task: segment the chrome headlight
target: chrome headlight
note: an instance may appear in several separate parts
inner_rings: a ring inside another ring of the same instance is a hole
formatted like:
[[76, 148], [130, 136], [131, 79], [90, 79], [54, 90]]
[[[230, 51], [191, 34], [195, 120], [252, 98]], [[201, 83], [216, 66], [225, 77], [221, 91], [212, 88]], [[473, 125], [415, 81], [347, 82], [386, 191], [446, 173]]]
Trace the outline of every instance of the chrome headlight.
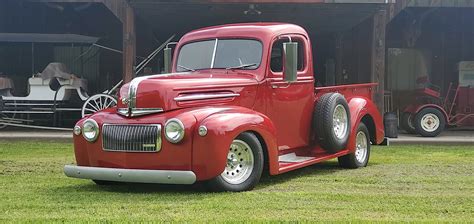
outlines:
[[172, 143], [177, 143], [181, 141], [184, 137], [185, 129], [184, 131], [184, 127], [183, 123], [178, 119], [175, 118], [168, 120], [165, 125], [165, 136], [168, 141]]
[[96, 121], [91, 119], [87, 119], [83, 124], [82, 130], [82, 134], [85, 139], [90, 142], [93, 142], [98, 138], [99, 134], [99, 127]]

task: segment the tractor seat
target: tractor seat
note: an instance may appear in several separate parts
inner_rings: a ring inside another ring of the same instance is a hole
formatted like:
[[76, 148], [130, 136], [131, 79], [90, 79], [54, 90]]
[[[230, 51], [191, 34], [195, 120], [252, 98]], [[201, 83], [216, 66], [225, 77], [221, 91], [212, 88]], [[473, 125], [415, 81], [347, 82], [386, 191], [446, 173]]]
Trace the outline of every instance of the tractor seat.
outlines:
[[440, 89], [440, 87], [435, 85], [431, 83], [428, 76], [425, 76], [417, 78], [416, 82], [417, 86], [416, 90], [417, 94], [425, 95], [433, 97], [437, 97], [436, 98], [441, 96]]

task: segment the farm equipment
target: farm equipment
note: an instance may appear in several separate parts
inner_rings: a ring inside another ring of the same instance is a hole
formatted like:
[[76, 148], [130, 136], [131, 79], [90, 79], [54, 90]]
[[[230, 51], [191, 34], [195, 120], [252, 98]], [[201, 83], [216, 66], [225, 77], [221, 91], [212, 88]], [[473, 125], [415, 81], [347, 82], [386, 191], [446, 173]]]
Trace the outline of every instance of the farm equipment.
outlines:
[[[13, 83], [8, 77], [0, 77], [0, 129], [10, 126], [45, 129], [64, 130], [57, 125], [63, 120], [63, 114], [71, 112], [85, 117], [97, 112], [116, 105], [117, 102], [115, 94], [115, 90], [121, 86], [123, 79], [112, 88], [103, 92], [89, 97], [87, 94], [87, 81], [78, 77], [70, 72], [64, 64], [60, 63], [50, 63], [41, 73], [35, 74], [28, 80], [28, 86], [29, 92], [28, 96], [22, 97], [12, 95]], [[139, 63], [135, 69], [135, 75], [139, 75], [140, 71], [176, 36], [173, 35]], [[41, 126], [37, 125], [38, 121], [45, 119], [45, 115], [52, 115], [52, 122], [47, 122], [48, 126]], [[90, 42], [92, 48], [94, 46], [111, 50], [111, 49], [94, 43], [98, 40], [94, 39]], [[74, 116], [70, 118], [79, 118], [79, 116]]]
[[[63, 113], [72, 112], [82, 112], [84, 105], [91, 105], [91, 108], [87, 108], [87, 112], [97, 111], [116, 105], [116, 100], [113, 96], [105, 94], [91, 96], [90, 98], [87, 94], [87, 80], [79, 78], [73, 74], [71, 74], [65, 65], [61, 63], [50, 63], [41, 73], [35, 74], [28, 80], [28, 95], [23, 97], [19, 96], [13, 96], [11, 92], [13, 85], [4, 83], [13, 83], [7, 78], [2, 78], [4, 85], [0, 87], [0, 129], [9, 126], [29, 127], [33, 128], [54, 129], [62, 129], [57, 127], [60, 118]], [[34, 120], [40, 117], [44, 118], [44, 115], [52, 115], [53, 122], [52, 127], [45, 127], [36, 125]]]
[[425, 87], [416, 90], [417, 94], [414, 102], [405, 108], [401, 116], [401, 127], [410, 134], [419, 134], [424, 137], [434, 137], [438, 135], [444, 130], [446, 126], [450, 126], [465, 127], [474, 126], [474, 61], [459, 62], [459, 79], [458, 83], [450, 83], [448, 90], [444, 98], [442, 98], [439, 90], [427, 80]]

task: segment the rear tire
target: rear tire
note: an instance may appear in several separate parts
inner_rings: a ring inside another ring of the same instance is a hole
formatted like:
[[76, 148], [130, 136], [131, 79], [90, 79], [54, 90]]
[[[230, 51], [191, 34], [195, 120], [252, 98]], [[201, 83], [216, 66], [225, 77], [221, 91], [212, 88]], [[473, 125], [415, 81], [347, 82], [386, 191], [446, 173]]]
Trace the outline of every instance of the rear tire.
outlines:
[[332, 153], [340, 151], [346, 147], [350, 134], [350, 110], [344, 96], [338, 93], [327, 93], [320, 97], [316, 105], [313, 117], [313, 129], [316, 130], [316, 134], [320, 144], [324, 149]]
[[357, 130], [356, 135], [356, 148], [354, 152], [338, 158], [339, 165], [345, 168], [354, 169], [367, 166], [370, 156], [370, 148], [371, 148], [369, 131], [364, 123], [360, 123]]
[[436, 137], [445, 129], [446, 121], [444, 114], [438, 109], [434, 108], [425, 108], [416, 114], [415, 119], [415, 128], [417, 133], [424, 137]]
[[400, 125], [402, 129], [406, 131], [407, 133], [411, 134], [415, 134], [417, 133], [414, 125], [413, 124], [414, 116], [413, 114], [408, 112], [404, 112], [401, 117]]
[[238, 192], [251, 190], [257, 185], [261, 177], [263, 171], [264, 159], [263, 150], [261, 144], [258, 139], [253, 133], [245, 132], [239, 135], [232, 143], [229, 148], [226, 166], [223, 173], [207, 182], [208, 186], [214, 191], [225, 191]]

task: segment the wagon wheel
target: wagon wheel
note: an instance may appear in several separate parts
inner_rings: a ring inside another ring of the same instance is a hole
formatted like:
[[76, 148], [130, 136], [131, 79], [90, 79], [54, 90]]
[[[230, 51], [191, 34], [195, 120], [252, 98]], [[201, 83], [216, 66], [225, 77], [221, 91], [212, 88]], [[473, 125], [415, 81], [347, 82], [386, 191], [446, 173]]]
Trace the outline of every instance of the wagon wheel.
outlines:
[[115, 106], [117, 104], [117, 100], [111, 96], [106, 94], [96, 94], [87, 99], [84, 104], [82, 108], [82, 117], [88, 116], [99, 111]]
[[[2, 113], [0, 110], [0, 120], [12, 120], [14, 119], [16, 114], [15, 112], [11, 113]], [[0, 124], [0, 130], [5, 128], [9, 125], [4, 124]], [[16, 109], [16, 101], [13, 101], [13, 102], [15, 109], [13, 109], [14, 112]]]

